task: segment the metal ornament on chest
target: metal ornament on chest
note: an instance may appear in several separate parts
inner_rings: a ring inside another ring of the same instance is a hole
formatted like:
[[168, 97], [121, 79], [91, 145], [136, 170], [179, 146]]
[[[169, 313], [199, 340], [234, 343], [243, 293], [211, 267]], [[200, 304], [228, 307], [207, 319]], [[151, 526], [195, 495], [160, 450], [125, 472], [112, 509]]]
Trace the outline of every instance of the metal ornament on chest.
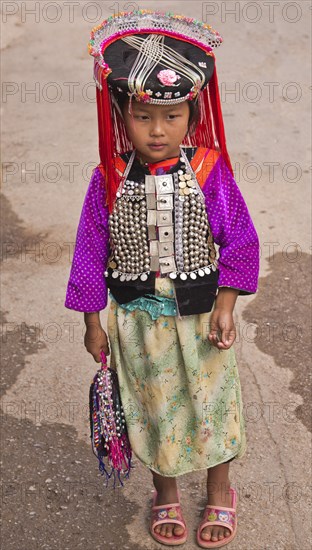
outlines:
[[[132, 153], [124, 174], [124, 178], [117, 192], [114, 210], [109, 216], [109, 223], [112, 254], [108, 265], [112, 268], [112, 277], [123, 281], [139, 279], [146, 282], [151, 271], [159, 271], [161, 275], [168, 276], [174, 280], [178, 277], [182, 280], [195, 279], [217, 269], [216, 252], [207, 216], [204, 196], [185, 153], [181, 147], [180, 167], [176, 173], [157, 176], [145, 175], [143, 181], [139, 182], [128, 179], [136, 151]], [[107, 270], [104, 276], [109, 276]]]

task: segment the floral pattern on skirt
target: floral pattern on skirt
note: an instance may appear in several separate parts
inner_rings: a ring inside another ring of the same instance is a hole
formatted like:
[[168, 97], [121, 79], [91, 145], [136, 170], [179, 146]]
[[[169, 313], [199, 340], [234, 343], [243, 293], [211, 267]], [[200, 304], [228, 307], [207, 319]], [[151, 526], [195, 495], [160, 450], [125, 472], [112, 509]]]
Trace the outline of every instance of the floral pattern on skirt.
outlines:
[[[137, 458], [149, 468], [163, 476], [175, 477], [188, 472], [209, 468], [227, 461], [233, 457], [241, 458], [246, 451], [246, 437], [239, 375], [233, 346], [228, 350], [217, 350], [208, 340], [210, 312], [182, 317], [162, 315], [153, 321], [147, 311], [137, 310], [130, 312], [111, 300], [109, 309], [107, 327], [111, 351], [111, 367], [117, 369], [121, 395], [132, 449]], [[173, 283], [171, 279], [158, 277], [155, 281], [156, 294], [173, 298]]]

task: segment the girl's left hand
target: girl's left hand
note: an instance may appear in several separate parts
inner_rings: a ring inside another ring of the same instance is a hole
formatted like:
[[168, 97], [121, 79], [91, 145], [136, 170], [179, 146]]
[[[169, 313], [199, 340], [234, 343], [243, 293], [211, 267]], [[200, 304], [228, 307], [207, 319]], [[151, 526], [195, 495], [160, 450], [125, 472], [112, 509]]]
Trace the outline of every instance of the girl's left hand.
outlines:
[[210, 330], [208, 336], [209, 341], [216, 347], [221, 350], [230, 348], [234, 342], [236, 337], [236, 331], [233, 318], [232, 312], [228, 310], [220, 308], [221, 309], [215, 308], [212, 313], [210, 319]]

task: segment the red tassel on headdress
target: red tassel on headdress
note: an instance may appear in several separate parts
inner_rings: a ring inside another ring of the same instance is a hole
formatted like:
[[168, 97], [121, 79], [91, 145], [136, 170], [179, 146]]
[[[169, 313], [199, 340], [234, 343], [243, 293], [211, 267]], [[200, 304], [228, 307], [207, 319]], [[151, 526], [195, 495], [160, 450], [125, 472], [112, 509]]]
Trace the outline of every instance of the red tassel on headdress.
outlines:
[[116, 195], [121, 179], [115, 168], [115, 158], [122, 153], [132, 148], [132, 143], [128, 140], [124, 124], [112, 100], [111, 94], [108, 88], [107, 80], [103, 74], [97, 76], [102, 89], [96, 88], [96, 95], [98, 115], [99, 149], [100, 159], [105, 173], [106, 187], [106, 192], [107, 198], [106, 203], [109, 209], [109, 213], [112, 213]]
[[216, 135], [219, 145], [220, 151], [229, 169], [233, 175], [233, 170], [227, 149], [222, 112], [218, 83], [217, 72], [215, 66], [213, 75], [209, 83], [209, 95], [211, 104], [212, 112], [212, 116], [215, 128]]
[[102, 77], [100, 81], [103, 90], [96, 89], [96, 93], [98, 113], [99, 146], [100, 159], [105, 173], [107, 197], [106, 203], [108, 204], [110, 213], [111, 212], [113, 197], [115, 197], [118, 187], [117, 175], [114, 166], [114, 159], [116, 154], [115, 149], [115, 142], [112, 121], [112, 115], [111, 100], [106, 79]]
[[233, 176], [233, 171], [227, 148], [223, 120], [216, 68], [215, 65], [213, 75], [208, 85], [199, 95], [198, 101], [200, 112], [200, 120], [193, 135], [186, 137], [183, 143], [195, 146], [218, 149], [221, 153]]

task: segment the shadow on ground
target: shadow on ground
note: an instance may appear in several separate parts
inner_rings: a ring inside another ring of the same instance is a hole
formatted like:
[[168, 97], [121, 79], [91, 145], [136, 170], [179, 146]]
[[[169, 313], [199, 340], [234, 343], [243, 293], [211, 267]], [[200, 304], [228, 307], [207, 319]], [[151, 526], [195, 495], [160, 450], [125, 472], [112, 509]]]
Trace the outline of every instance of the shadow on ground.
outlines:
[[[23, 403], [6, 401], [5, 393], [15, 382], [28, 360], [46, 345], [38, 338], [35, 326], [24, 325], [22, 335], [20, 326], [8, 321], [7, 312], [3, 312], [1, 316], [2, 332], [1, 376], [2, 411], [1, 416], [1, 506], [3, 550], [38, 550], [101, 550], [111, 548], [115, 549], [144, 550], [143, 546], [130, 543], [127, 528], [138, 511], [124, 496], [122, 488], [105, 487], [104, 479], [99, 473], [97, 460], [90, 447], [78, 441], [76, 429], [66, 424], [47, 422], [38, 423], [37, 410], [25, 411]], [[11, 245], [10, 258], [18, 252], [27, 240], [42, 238], [42, 235], [31, 235], [11, 209], [9, 201], [5, 198], [2, 206], [4, 210], [2, 233], [2, 241]], [[131, 473], [135, 476], [135, 468]]]
[[296, 415], [311, 432], [311, 413], [310, 409], [311, 397], [311, 371], [310, 367], [311, 341], [311, 255], [302, 252], [293, 258], [282, 253], [277, 253], [271, 257], [269, 264], [272, 273], [259, 279], [259, 289], [255, 298], [250, 305], [246, 307], [243, 313], [243, 320], [256, 326], [256, 333], [253, 340], [261, 352], [271, 355], [277, 365], [291, 370], [294, 376], [290, 386], [291, 391], [302, 396], [304, 403], [295, 409]]

